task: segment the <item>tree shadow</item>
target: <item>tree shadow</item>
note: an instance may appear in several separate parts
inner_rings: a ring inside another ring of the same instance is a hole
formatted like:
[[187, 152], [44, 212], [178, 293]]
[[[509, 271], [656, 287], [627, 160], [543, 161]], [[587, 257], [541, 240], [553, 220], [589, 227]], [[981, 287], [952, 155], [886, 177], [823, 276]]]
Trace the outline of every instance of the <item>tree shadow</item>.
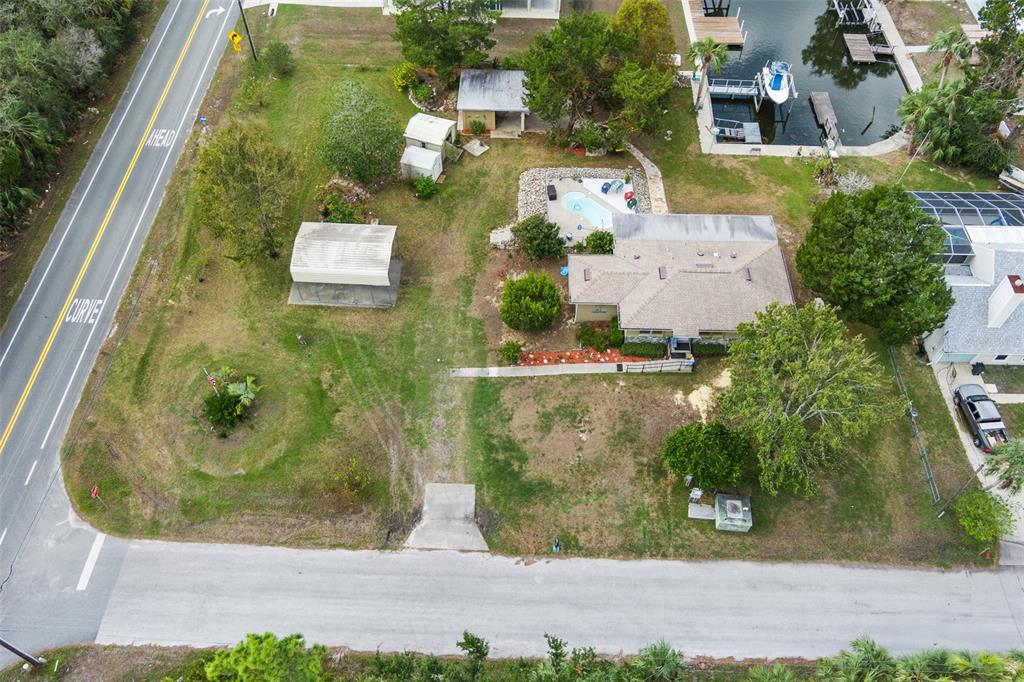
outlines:
[[[828, 9], [815, 19], [815, 29], [808, 44], [801, 52], [802, 61], [808, 65], [815, 76], [829, 76], [837, 86], [843, 89], [852, 90], [862, 83], [871, 73], [884, 78], [891, 75], [896, 68], [895, 63], [879, 61], [873, 64], [855, 64], [850, 60], [843, 38], [843, 28], [837, 25], [835, 16]], [[856, 30], [847, 29], [852, 33]]]

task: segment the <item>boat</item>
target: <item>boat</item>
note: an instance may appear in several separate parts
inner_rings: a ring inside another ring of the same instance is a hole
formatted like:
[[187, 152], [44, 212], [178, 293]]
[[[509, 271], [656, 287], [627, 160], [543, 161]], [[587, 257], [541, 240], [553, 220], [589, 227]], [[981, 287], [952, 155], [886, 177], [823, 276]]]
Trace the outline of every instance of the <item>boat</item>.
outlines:
[[768, 97], [777, 104], [783, 104], [790, 98], [793, 90], [793, 78], [790, 64], [780, 61], [770, 61], [762, 68], [762, 78]]

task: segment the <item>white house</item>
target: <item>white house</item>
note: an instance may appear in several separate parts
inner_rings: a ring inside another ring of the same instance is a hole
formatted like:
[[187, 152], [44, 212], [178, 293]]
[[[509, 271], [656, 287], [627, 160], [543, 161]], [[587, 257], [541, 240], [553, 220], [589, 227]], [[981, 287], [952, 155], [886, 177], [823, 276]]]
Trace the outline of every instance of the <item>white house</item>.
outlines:
[[421, 147], [410, 146], [405, 148], [400, 163], [402, 178], [413, 180], [418, 177], [426, 176], [436, 180], [442, 172], [443, 168], [442, 154], [437, 151]]
[[946, 248], [940, 256], [946, 266], [946, 279], [955, 300], [944, 325], [925, 336], [924, 347], [932, 363], [972, 363], [1024, 365], [1024, 291], [1024, 195], [996, 192], [963, 193], [912, 192], [924, 211], [940, 219], [947, 234]]
[[455, 143], [456, 121], [449, 119], [433, 116], [423, 113], [417, 113], [409, 120], [404, 134], [407, 147], [420, 147], [443, 153], [445, 142]]
[[294, 243], [290, 267], [293, 284], [288, 303], [296, 304], [380, 308], [392, 307], [397, 299], [402, 263], [395, 241], [397, 230], [396, 226], [303, 222], [300, 227]]

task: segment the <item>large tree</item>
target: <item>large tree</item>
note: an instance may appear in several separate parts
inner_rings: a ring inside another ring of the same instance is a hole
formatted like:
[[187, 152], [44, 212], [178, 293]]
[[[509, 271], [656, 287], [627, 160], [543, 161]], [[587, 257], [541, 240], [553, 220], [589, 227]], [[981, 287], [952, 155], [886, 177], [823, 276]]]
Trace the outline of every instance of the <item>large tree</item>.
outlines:
[[985, 474], [997, 476], [998, 486], [1009, 490], [1012, 494], [1019, 494], [1024, 487], [1024, 438], [1018, 437], [996, 445], [986, 459], [985, 466]]
[[721, 399], [724, 416], [750, 437], [758, 460], [760, 486], [772, 496], [782, 490], [810, 494], [815, 490], [815, 471], [832, 463], [853, 439], [878, 426], [895, 411], [884, 389], [877, 359], [867, 351], [861, 336], [849, 337], [834, 308], [826, 304], [812, 304], [802, 308], [772, 304], [757, 314], [754, 322], [739, 324], [738, 339], [731, 343], [729, 357], [732, 362], [732, 383]]
[[657, 66], [643, 66], [630, 60], [615, 74], [612, 89], [622, 102], [621, 116], [628, 128], [635, 131], [649, 131], [654, 128], [662, 109], [663, 104], [674, 82], [674, 77], [671, 71], [664, 70]]
[[959, 63], [969, 57], [973, 48], [960, 26], [955, 26], [937, 33], [930, 46], [931, 51], [941, 53], [942, 59], [938, 67], [942, 69], [938, 87], [942, 89], [950, 68], [954, 62]]
[[609, 24], [610, 29], [630, 36], [635, 48], [630, 57], [642, 67], [656, 67], [664, 71], [673, 71], [672, 55], [677, 51], [669, 14], [665, 5], [658, 0], [623, 0]]
[[333, 104], [323, 126], [323, 141], [320, 149], [322, 158], [331, 168], [359, 182], [372, 185], [381, 183], [396, 174], [404, 145], [402, 128], [389, 107], [362, 85], [352, 80], [344, 80], [335, 89]]
[[933, 259], [942, 248], [945, 234], [937, 221], [922, 212], [912, 197], [898, 187], [881, 185], [867, 191], [851, 195], [837, 193], [814, 209], [811, 228], [796, 255], [796, 265], [804, 283], [828, 303], [838, 306], [849, 319], [877, 327], [885, 341], [895, 343], [935, 329], [944, 322], [954, 300], [944, 279], [943, 266]]
[[667, 437], [661, 451], [662, 456], [669, 468], [681, 479], [692, 475], [692, 486], [709, 489], [725, 486], [737, 486], [741, 475], [743, 462], [749, 454], [749, 443], [739, 434], [716, 421], [684, 425]]
[[194, 189], [196, 216], [219, 236], [227, 236], [234, 250], [232, 257], [244, 261], [251, 261], [265, 255], [276, 256], [279, 243], [278, 232], [285, 227], [285, 210], [297, 172], [294, 159], [289, 152], [271, 142], [266, 126], [251, 122], [241, 123], [233, 121], [210, 137], [206, 145], [201, 149], [195, 171]]
[[522, 66], [525, 72], [526, 102], [531, 111], [547, 122], [557, 126], [565, 118], [567, 132], [572, 131], [576, 123], [590, 113], [599, 104], [610, 104], [614, 95], [612, 87], [614, 76], [623, 54], [630, 48], [631, 38], [625, 34], [608, 30], [608, 17], [599, 13], [576, 14], [561, 20], [550, 32], [537, 34], [522, 60]]
[[496, 44], [491, 35], [500, 13], [493, 10], [493, 0], [394, 0], [397, 13], [395, 20], [397, 29], [393, 36], [401, 45], [403, 57], [417, 66], [436, 69], [440, 78], [448, 84], [453, 84], [456, 67], [476, 67], [486, 62], [489, 50]]

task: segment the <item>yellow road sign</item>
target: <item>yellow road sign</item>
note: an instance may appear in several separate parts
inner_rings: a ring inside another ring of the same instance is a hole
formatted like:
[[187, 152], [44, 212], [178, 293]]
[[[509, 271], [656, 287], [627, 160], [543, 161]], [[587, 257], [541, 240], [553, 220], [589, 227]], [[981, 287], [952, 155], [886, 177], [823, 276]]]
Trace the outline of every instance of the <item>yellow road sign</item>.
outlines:
[[227, 38], [231, 41], [233, 49], [237, 53], [241, 53], [241, 45], [242, 37], [237, 31], [232, 31], [227, 34]]

